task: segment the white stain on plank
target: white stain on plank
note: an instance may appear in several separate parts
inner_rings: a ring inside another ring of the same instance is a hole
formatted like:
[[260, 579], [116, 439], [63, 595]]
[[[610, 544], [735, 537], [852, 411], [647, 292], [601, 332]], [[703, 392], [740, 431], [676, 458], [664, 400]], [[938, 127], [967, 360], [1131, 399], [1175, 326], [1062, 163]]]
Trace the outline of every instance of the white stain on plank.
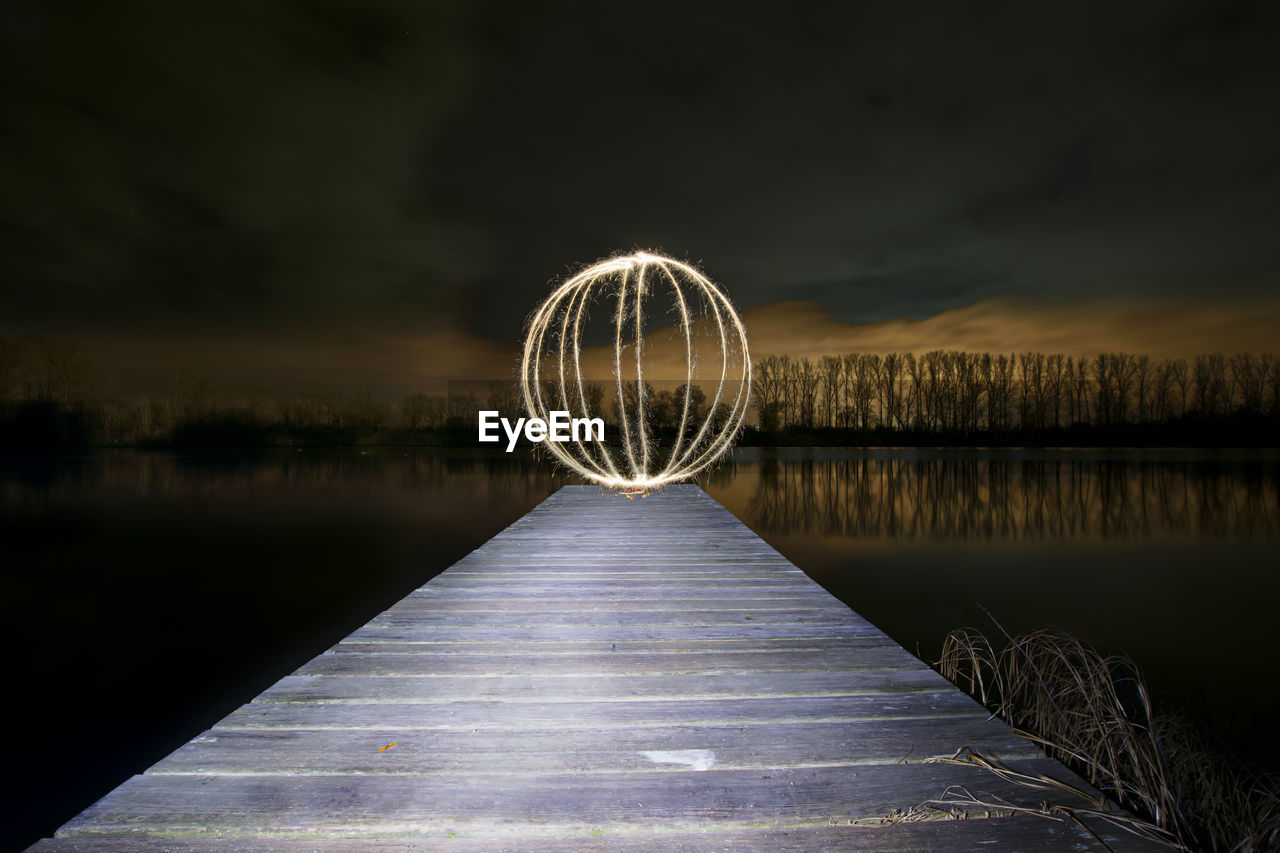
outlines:
[[693, 749], [691, 750], [670, 750], [642, 751], [637, 753], [654, 763], [685, 765], [696, 771], [706, 771], [716, 763], [714, 751], [702, 749]]

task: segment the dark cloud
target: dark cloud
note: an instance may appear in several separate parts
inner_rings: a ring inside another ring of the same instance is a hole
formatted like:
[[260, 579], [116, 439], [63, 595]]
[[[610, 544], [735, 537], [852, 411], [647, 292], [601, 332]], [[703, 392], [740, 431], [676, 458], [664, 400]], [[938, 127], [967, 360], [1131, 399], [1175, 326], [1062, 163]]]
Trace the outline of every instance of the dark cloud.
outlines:
[[147, 330], [281, 328], [363, 335], [447, 331], [511, 341], [550, 281], [613, 250], [656, 248], [702, 263], [745, 308], [791, 299], [815, 300], [844, 324], [922, 318], [984, 300], [1008, 298], [1048, 305], [1101, 299], [1240, 298], [1275, 286], [1280, 92], [1279, 12], [1267, 3], [903, 4], [404, 4], [370, 3], [133, 4], [8, 4], [0, 19], [1, 69], [11, 84], [0, 120], [0, 326], [146, 335]]
[[[121, 327], [337, 321], [364, 314], [377, 321], [389, 293], [401, 304], [418, 292], [448, 295], [457, 274], [450, 223], [436, 220], [411, 193], [421, 149], [469, 88], [467, 21], [441, 7], [420, 7], [410, 19], [366, 4], [183, 4], [121, 3], [41, 7], [36, 32], [8, 45], [6, 77], [16, 81], [7, 104], [0, 176], [5, 204], [2, 216], [7, 321], [38, 325], [118, 323]], [[412, 302], [430, 323], [433, 301], [422, 295]]]
[[1273, 273], [1275, 260], [1265, 233], [1276, 225], [1273, 196], [1277, 62], [1267, 43], [1276, 23], [1269, 8], [1148, 5], [1073, 7], [1055, 12], [1023, 5], [868, 8], [846, 4], [796, 9], [776, 4], [723, 17], [661, 11], [631, 31], [566, 13], [541, 19], [478, 87], [477, 97], [438, 140], [437, 154], [458, 166], [428, 186], [428, 196], [448, 198], [457, 217], [493, 234], [495, 276], [504, 281], [554, 276], [565, 257], [589, 259], [607, 249], [649, 244], [700, 258], [748, 305], [783, 297], [818, 297], [842, 318], [918, 317], [991, 295], [1036, 296], [1051, 300], [1175, 290], [1245, 286], [1242, 271]]

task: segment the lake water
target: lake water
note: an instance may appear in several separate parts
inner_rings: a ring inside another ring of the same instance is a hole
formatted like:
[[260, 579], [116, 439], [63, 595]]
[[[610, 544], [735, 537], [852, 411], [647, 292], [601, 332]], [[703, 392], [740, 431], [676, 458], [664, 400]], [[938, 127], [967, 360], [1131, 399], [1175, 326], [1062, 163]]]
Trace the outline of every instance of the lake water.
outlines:
[[[6, 778], [26, 780], [4, 800], [0, 846], [10, 847], [48, 832], [119, 782], [146, 767], [348, 633], [509, 524], [568, 480], [524, 456], [439, 449], [291, 452], [252, 458], [197, 458], [126, 452], [43, 462], [0, 461], [0, 560], [4, 580], [3, 613], [10, 640], [10, 744], [4, 752]], [[1246, 744], [1270, 766], [1280, 766], [1280, 742], [1270, 731], [1280, 700], [1274, 649], [1280, 636], [1280, 454], [1268, 451], [744, 450], [702, 482], [710, 494], [834, 594], [921, 657], [932, 661], [948, 629], [964, 625], [1015, 630], [1062, 625], [1105, 649], [1127, 651], [1146, 670], [1158, 699], [1190, 708], [1234, 744]]]

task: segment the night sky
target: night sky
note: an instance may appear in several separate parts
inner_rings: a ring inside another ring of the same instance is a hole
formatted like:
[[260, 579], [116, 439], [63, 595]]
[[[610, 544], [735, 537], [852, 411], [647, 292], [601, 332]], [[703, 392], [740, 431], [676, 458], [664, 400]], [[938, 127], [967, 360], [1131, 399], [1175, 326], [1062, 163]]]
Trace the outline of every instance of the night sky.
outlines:
[[387, 395], [442, 388], [442, 379], [510, 374], [527, 314], [565, 273], [619, 250], [655, 249], [699, 264], [743, 309], [756, 353], [949, 348], [1094, 352], [1110, 348], [1159, 356], [1275, 348], [1280, 312], [1280, 6], [1271, 3], [873, 4], [846, 3], [614, 4], [301, 2], [185, 3], [5, 2], [0, 7], [0, 336], [37, 334], [87, 345], [100, 357], [109, 392], [162, 390], [178, 370], [279, 389], [370, 388]]

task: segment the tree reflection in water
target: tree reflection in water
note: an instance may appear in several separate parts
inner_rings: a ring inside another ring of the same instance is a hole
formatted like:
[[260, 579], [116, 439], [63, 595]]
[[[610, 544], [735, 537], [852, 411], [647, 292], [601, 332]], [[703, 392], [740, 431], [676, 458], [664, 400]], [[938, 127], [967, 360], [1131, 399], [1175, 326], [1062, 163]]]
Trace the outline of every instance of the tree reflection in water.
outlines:
[[1051, 451], [923, 451], [911, 450], [790, 455], [785, 452], [747, 451], [704, 481], [710, 490], [730, 489], [746, 500], [738, 506], [749, 526], [763, 533], [797, 533], [929, 541], [1155, 538], [1254, 539], [1280, 535], [1280, 457], [1266, 453]]

